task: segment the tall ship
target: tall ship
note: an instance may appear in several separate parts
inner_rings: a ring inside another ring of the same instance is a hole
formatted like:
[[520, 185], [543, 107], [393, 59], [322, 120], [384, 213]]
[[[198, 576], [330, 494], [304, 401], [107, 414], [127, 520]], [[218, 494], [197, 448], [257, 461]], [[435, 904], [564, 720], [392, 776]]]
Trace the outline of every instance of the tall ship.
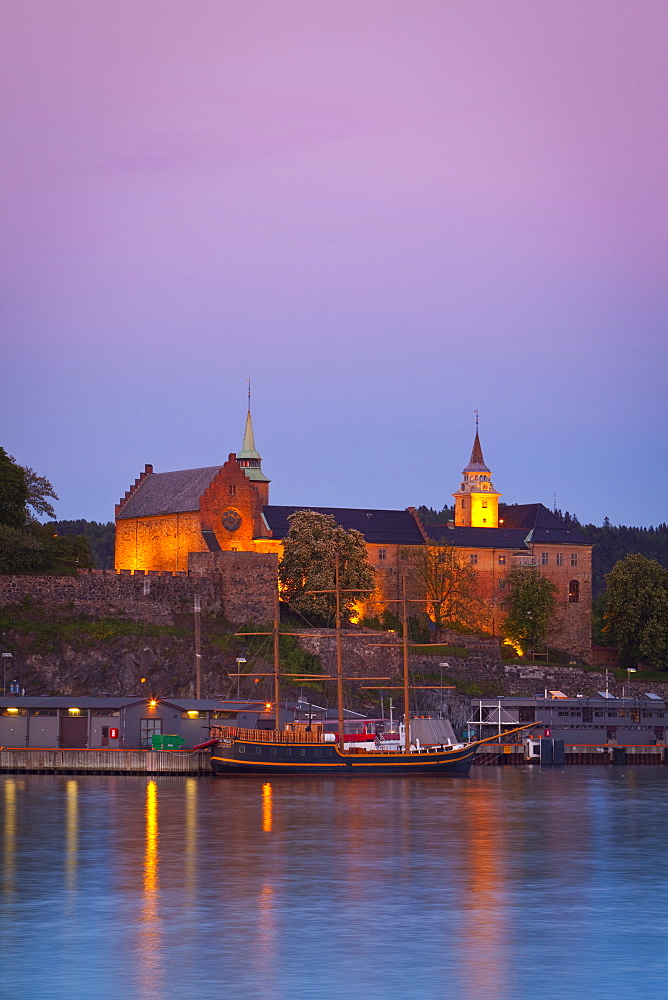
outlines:
[[[395, 774], [468, 775], [477, 749], [490, 740], [498, 741], [498, 735], [467, 742], [423, 746], [411, 740], [408, 621], [405, 580], [403, 584], [402, 610], [403, 630], [403, 682], [404, 716], [401, 740], [386, 738], [381, 729], [363, 745], [352, 745], [346, 737], [343, 702], [343, 680], [391, 680], [385, 677], [343, 678], [341, 639], [341, 609], [338, 559], [335, 568], [336, 627], [336, 676], [329, 678], [318, 675], [289, 675], [292, 681], [336, 679], [338, 724], [336, 733], [325, 732], [321, 722], [287, 723], [285, 730], [256, 730], [227, 727], [211, 727], [211, 767], [218, 776], [287, 774], [296, 775], [380, 775]], [[273, 634], [274, 664], [273, 674], [276, 727], [280, 716], [280, 653], [279, 600], [275, 594], [273, 632], [255, 634]], [[506, 731], [505, 739], [533, 726], [524, 725]]]

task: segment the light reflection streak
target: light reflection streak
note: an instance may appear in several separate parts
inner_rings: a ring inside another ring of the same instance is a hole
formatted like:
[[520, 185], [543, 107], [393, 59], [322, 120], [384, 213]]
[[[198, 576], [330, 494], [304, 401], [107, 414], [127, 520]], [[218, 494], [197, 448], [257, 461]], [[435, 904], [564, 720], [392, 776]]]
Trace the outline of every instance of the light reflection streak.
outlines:
[[507, 934], [508, 908], [502, 863], [503, 818], [475, 783], [466, 788], [464, 814], [466, 823], [462, 831], [469, 854], [470, 889], [465, 906], [460, 910], [459, 931], [459, 953], [465, 966], [462, 976], [472, 998], [485, 996], [485, 1000], [504, 1000], [509, 990], [507, 962], [508, 950]]
[[5, 819], [4, 823], [3, 882], [3, 891], [5, 895], [11, 896], [15, 890], [15, 863], [16, 841], [16, 794], [17, 788], [15, 780], [8, 778], [5, 782], [4, 797], [4, 807]]
[[145, 811], [145, 852], [144, 856], [143, 901], [140, 919], [139, 952], [143, 996], [157, 999], [164, 997], [164, 988], [161, 957], [161, 931], [159, 915], [159, 830], [158, 791], [155, 781], [148, 781], [146, 788]]
[[66, 831], [65, 858], [66, 886], [68, 890], [72, 891], [76, 890], [76, 879], [78, 855], [78, 783], [74, 780], [68, 780], [66, 784]]
[[197, 832], [197, 779], [187, 777], [185, 787], [185, 826], [184, 849], [184, 870], [186, 886], [190, 889], [195, 889], [197, 850], [196, 836]]
[[262, 828], [264, 832], [272, 832], [273, 815], [272, 792], [272, 787], [270, 783], [264, 783], [262, 787]]

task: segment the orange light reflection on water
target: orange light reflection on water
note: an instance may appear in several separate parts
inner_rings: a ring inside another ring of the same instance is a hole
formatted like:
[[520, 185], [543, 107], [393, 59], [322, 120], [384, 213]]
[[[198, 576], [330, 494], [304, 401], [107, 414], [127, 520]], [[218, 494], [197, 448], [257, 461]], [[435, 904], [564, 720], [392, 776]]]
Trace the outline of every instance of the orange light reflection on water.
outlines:
[[270, 783], [264, 783], [262, 787], [262, 827], [263, 831], [268, 832], [272, 831], [273, 816], [272, 787]]
[[140, 968], [143, 996], [156, 1000], [164, 996], [164, 978], [161, 959], [161, 930], [159, 914], [159, 828], [158, 789], [155, 781], [149, 781], [146, 786], [145, 809], [145, 843], [143, 885], [143, 901], [140, 920], [140, 932], [138, 940]]
[[465, 964], [462, 977], [470, 986], [470, 995], [483, 997], [487, 1000], [503, 1000], [508, 994], [507, 943], [507, 904], [504, 872], [499, 859], [504, 856], [501, 847], [504, 833], [503, 819], [481, 789], [473, 783], [465, 787], [464, 810], [465, 822], [462, 832], [468, 851], [470, 886], [466, 907], [460, 911], [458, 923], [460, 956]]
[[6, 779], [4, 790], [4, 832], [3, 873], [3, 893], [10, 897], [15, 890], [15, 863], [16, 841], [16, 794], [17, 788], [15, 779]]
[[66, 786], [66, 833], [65, 856], [66, 884], [68, 890], [72, 891], [76, 890], [76, 880], [78, 857], [79, 812], [78, 807], [78, 784], [76, 780], [68, 780]]

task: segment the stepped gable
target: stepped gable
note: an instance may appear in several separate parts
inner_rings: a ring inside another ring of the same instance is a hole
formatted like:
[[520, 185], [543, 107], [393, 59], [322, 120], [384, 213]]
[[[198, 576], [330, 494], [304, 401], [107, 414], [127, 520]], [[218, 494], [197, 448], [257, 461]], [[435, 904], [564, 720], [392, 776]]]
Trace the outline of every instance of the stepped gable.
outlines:
[[573, 545], [590, 545], [589, 541], [583, 534], [568, 526], [563, 520], [539, 502], [534, 504], [500, 505], [499, 510], [499, 519], [503, 521], [503, 529], [520, 529], [526, 533], [527, 543], [537, 543]]
[[198, 511], [200, 506], [200, 498], [223, 466], [218, 466], [163, 473], [153, 473], [145, 478], [122, 508], [118, 515], [119, 520], [139, 517]]
[[424, 545], [424, 540], [413, 516], [409, 510], [383, 510], [315, 507], [309, 506], [278, 506], [270, 505], [263, 508], [263, 513], [274, 539], [282, 539], [287, 536], [289, 528], [288, 516], [299, 511], [308, 510], [333, 516], [339, 526], [346, 530], [355, 529], [363, 535], [368, 544]]

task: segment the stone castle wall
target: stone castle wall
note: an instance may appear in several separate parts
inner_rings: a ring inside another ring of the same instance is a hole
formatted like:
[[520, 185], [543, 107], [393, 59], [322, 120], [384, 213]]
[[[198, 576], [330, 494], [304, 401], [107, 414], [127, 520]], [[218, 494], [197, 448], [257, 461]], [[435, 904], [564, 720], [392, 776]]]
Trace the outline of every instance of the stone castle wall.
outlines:
[[73, 611], [102, 617], [121, 613], [132, 620], [156, 624], [171, 624], [176, 614], [193, 609], [195, 596], [200, 596], [202, 612], [223, 615], [228, 621], [238, 624], [250, 621], [262, 622], [272, 620], [277, 572], [277, 557], [272, 554], [226, 552], [211, 554], [218, 557], [215, 568], [207, 572], [203, 564], [186, 573], [134, 572], [126, 571], [82, 570], [75, 576], [0, 576], [0, 606], [15, 604], [29, 598], [45, 608], [70, 606]]

